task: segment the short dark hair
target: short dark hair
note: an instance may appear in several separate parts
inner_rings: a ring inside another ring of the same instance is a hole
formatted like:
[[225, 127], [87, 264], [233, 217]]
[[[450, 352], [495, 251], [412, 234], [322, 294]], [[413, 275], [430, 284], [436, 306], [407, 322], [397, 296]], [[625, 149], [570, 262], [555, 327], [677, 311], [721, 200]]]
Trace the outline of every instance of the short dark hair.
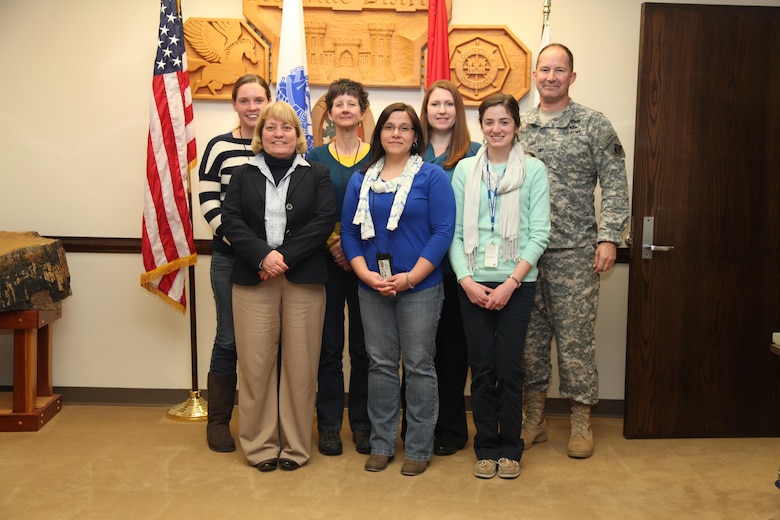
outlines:
[[329, 113], [332, 109], [335, 98], [341, 95], [349, 95], [357, 99], [359, 103], [362, 112], [366, 112], [369, 106], [368, 94], [361, 83], [346, 78], [342, 78], [332, 82], [329, 87], [325, 98], [326, 108]]
[[573, 55], [570, 49], [564, 45], [559, 43], [550, 43], [541, 49], [537, 58], [537, 64], [539, 55], [540, 56], [549, 48], [557, 47], [564, 51], [568, 57], [571, 70], [572, 72], [574, 69], [574, 60]]

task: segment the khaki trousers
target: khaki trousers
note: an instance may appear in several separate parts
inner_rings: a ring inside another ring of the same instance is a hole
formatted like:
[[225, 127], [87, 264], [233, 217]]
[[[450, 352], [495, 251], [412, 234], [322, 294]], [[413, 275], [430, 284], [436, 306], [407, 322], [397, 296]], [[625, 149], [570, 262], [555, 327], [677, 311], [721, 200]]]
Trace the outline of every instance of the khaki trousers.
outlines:
[[325, 307], [325, 289], [323, 284], [291, 284], [283, 274], [254, 286], [233, 285], [233, 303], [234, 325], [239, 365], [239, 439], [248, 463], [254, 465], [269, 459], [286, 458], [303, 465], [310, 459], [316, 389]]

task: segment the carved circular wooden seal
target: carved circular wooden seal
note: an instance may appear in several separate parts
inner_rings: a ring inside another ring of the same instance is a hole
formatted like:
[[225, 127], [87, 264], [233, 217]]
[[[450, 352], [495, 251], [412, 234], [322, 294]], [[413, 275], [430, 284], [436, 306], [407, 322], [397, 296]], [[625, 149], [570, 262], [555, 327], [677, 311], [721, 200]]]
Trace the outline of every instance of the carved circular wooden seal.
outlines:
[[451, 78], [464, 98], [465, 105], [478, 105], [489, 95], [502, 91], [519, 99], [530, 91], [531, 55], [526, 46], [510, 32], [508, 28], [501, 26], [452, 26], [449, 33]]

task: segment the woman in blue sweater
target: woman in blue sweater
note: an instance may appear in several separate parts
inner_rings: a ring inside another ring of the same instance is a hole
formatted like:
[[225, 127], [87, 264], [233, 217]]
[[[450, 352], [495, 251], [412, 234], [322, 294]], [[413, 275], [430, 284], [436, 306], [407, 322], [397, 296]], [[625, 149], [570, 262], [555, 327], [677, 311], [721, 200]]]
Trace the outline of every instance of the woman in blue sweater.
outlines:
[[364, 466], [367, 471], [383, 471], [395, 454], [400, 408], [399, 362], [402, 358], [406, 376], [406, 394], [408, 427], [405, 439], [405, 461], [401, 469], [403, 475], [417, 475], [425, 471], [433, 449], [434, 429], [438, 412], [437, 379], [434, 363], [436, 330], [443, 298], [442, 275], [439, 265], [447, 251], [453, 235], [455, 204], [451, 185], [445, 172], [438, 166], [422, 161], [421, 124], [413, 108], [403, 103], [394, 103], [385, 108], [378, 120], [371, 142], [372, 159], [364, 175], [352, 176], [345, 195], [341, 236], [344, 252], [360, 282], [359, 297], [369, 363], [368, 408], [371, 425], [371, 455]]

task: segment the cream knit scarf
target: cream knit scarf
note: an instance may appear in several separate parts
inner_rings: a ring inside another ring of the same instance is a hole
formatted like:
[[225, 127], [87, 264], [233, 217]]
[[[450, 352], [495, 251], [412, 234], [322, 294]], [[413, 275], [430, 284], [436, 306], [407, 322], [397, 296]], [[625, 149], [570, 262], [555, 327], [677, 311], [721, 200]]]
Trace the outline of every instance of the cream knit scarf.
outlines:
[[375, 237], [374, 225], [369, 205], [369, 191], [376, 193], [386, 193], [391, 192], [395, 193], [386, 229], [392, 231], [396, 229], [401, 216], [416, 173], [420, 170], [423, 161], [420, 155], [412, 155], [408, 160], [401, 175], [391, 181], [383, 181], [379, 176], [385, 164], [384, 156], [367, 170], [360, 189], [357, 208], [352, 223], [361, 226], [361, 239], [366, 240]]
[[476, 155], [466, 180], [464, 190], [463, 233], [464, 247], [469, 271], [473, 274], [478, 268], [479, 231], [478, 227], [482, 182], [488, 185], [487, 175], [490, 175], [490, 186], [498, 186], [497, 209], [500, 205], [499, 220], [499, 233], [501, 240], [502, 260], [519, 261], [520, 257], [520, 199], [518, 191], [522, 184], [525, 176], [525, 152], [520, 143], [516, 142], [511, 150], [504, 174], [500, 177], [488, 168], [487, 145], [483, 145]]

